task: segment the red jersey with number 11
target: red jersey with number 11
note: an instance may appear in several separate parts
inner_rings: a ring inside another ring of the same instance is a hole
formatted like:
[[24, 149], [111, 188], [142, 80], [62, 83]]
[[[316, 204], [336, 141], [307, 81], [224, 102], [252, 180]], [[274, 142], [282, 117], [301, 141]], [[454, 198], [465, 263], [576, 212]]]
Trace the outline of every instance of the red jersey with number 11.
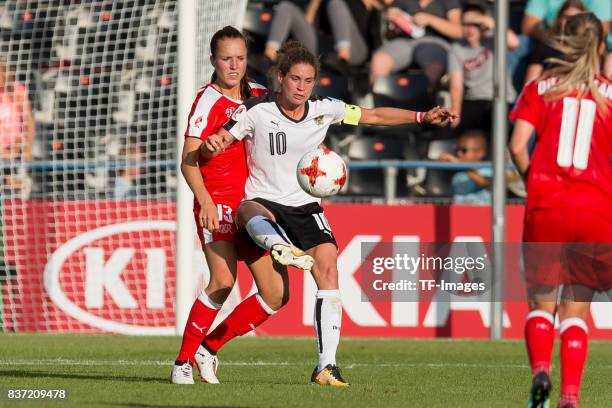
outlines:
[[510, 115], [511, 120], [523, 119], [533, 125], [536, 133], [536, 146], [531, 157], [527, 181], [527, 211], [537, 208], [577, 209], [596, 212], [612, 221], [612, 82], [603, 77], [597, 77], [598, 91], [604, 97], [608, 107], [607, 111], [598, 105], [590, 93], [578, 98], [577, 92], [556, 100], [545, 100], [544, 93], [558, 81], [555, 77], [538, 79], [526, 85], [514, 109]]

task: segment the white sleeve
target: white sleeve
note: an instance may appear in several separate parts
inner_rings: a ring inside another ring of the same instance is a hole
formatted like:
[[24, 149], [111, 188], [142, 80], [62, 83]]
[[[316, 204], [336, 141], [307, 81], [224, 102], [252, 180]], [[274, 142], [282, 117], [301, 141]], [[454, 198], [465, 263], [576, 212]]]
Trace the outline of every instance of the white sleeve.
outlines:
[[329, 112], [332, 118], [331, 124], [341, 123], [344, 119], [346, 110], [346, 103], [340, 100], [328, 97], [325, 97], [321, 102], [323, 103], [325, 112]]
[[234, 112], [230, 119], [224, 127], [227, 131], [231, 133], [236, 139], [241, 140], [247, 136], [253, 134], [255, 127], [255, 122], [253, 118], [253, 109], [247, 110], [246, 105], [240, 105]]

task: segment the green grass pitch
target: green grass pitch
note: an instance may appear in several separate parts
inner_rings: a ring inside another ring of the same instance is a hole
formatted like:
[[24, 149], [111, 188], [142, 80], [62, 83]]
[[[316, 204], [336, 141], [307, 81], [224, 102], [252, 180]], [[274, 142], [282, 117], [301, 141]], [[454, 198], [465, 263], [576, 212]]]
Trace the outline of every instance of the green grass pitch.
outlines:
[[[530, 378], [523, 342], [517, 341], [361, 339], [342, 338], [338, 358], [343, 374], [352, 384], [351, 389], [334, 389], [312, 386], [308, 383], [315, 356], [315, 342], [313, 338], [285, 338], [245, 337], [228, 344], [219, 355], [221, 364], [217, 374], [222, 384], [213, 386], [197, 382], [193, 387], [168, 384], [169, 372], [180, 342], [179, 337], [132, 337], [99, 335], [0, 334], [0, 388], [4, 394], [0, 399], [0, 406], [31, 407], [156, 407], [160, 406], [191, 407], [282, 407], [297, 406], [330, 407], [525, 407]], [[590, 345], [589, 357], [583, 383], [582, 407], [612, 407], [612, 343], [592, 341]], [[16, 403], [6, 400], [6, 390], [15, 388], [68, 389], [68, 400], [61, 402], [37, 401]], [[558, 351], [555, 351], [554, 376], [554, 396], [551, 407], [556, 406], [559, 378]]]

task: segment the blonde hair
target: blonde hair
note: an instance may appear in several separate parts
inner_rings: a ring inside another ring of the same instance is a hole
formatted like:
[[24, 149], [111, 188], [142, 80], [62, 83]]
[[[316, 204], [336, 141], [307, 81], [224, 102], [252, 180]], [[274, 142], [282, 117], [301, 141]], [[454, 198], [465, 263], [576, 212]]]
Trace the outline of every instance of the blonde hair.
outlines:
[[558, 82], [547, 91], [546, 97], [552, 99], [559, 99], [571, 93], [575, 90], [582, 90], [581, 97], [587, 89], [591, 93], [597, 104], [607, 111], [607, 105], [604, 96], [598, 91], [595, 79], [600, 73], [601, 60], [599, 49], [604, 40], [604, 33], [602, 23], [591, 13], [583, 13], [568, 18], [564, 27], [562, 35], [553, 42], [553, 46], [563, 54], [562, 58], [551, 58], [547, 60], [556, 66], [548, 71], [548, 75], [559, 78]]

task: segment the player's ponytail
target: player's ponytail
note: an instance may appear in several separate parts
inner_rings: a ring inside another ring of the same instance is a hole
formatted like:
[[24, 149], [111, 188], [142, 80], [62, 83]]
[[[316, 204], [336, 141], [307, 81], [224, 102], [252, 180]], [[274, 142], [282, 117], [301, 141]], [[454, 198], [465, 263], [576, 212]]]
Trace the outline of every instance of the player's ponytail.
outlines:
[[315, 70], [315, 77], [318, 77], [320, 66], [319, 58], [308, 50], [302, 43], [294, 40], [289, 40], [278, 50], [276, 67], [283, 76], [289, 72], [293, 65], [301, 63], [311, 65]]
[[[248, 50], [248, 39], [244, 34], [234, 27], [228, 25], [216, 32], [211, 39], [210, 44], [210, 49], [212, 57], [215, 58], [218, 51], [220, 41], [227, 38], [236, 39], [243, 39]], [[246, 72], [245, 75], [241, 78], [240, 87], [240, 91], [242, 100], [248, 99], [251, 95], [250, 80]], [[218, 79], [215, 71], [213, 73], [209, 82], [213, 83]]]
[[553, 99], [559, 99], [578, 89], [588, 90], [598, 104], [606, 111], [607, 105], [604, 96], [598, 91], [595, 79], [600, 73], [601, 62], [600, 47], [604, 40], [604, 34], [602, 23], [591, 13], [583, 13], [568, 18], [565, 25], [561, 36], [552, 45], [563, 54], [563, 58], [552, 58], [548, 60], [556, 66], [548, 71], [549, 76], [558, 77], [558, 83], [547, 92], [546, 97]]

